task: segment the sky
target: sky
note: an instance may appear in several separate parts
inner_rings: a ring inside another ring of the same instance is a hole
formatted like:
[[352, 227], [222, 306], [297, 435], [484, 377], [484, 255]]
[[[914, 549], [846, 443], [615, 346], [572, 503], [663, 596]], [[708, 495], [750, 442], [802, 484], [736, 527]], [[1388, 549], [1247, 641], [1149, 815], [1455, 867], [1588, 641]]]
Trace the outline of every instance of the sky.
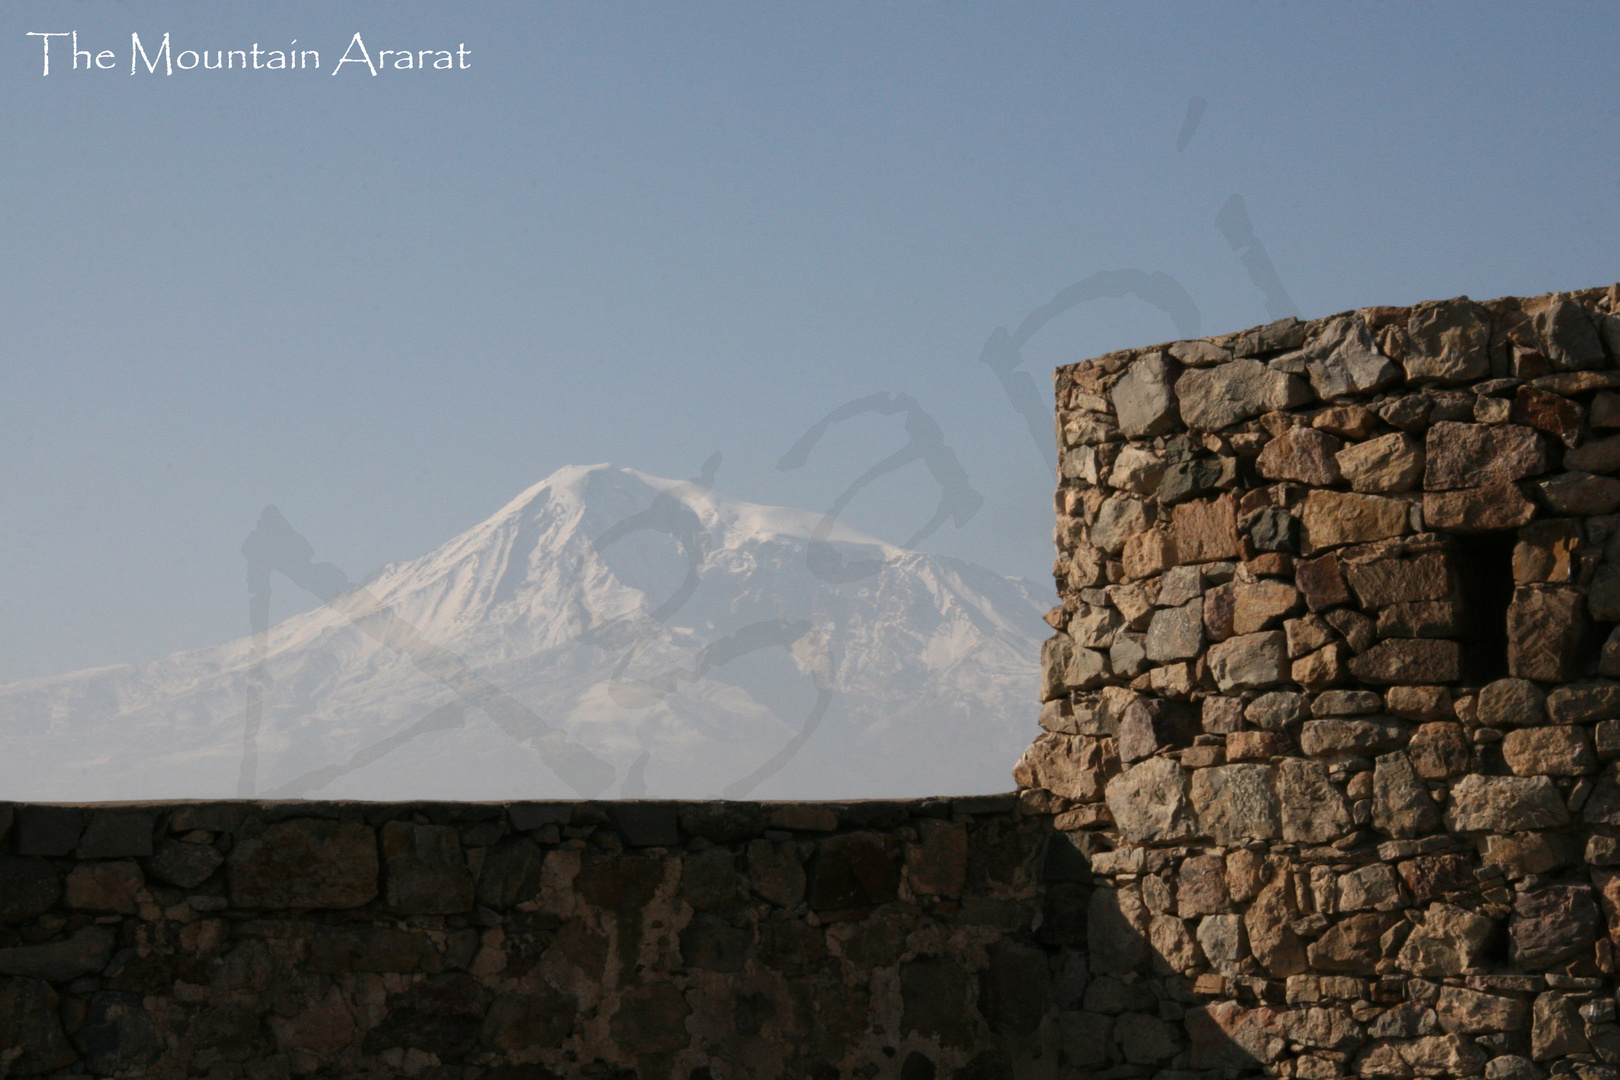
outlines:
[[[270, 504], [352, 578], [428, 552], [563, 465], [605, 463], [690, 478], [718, 451], [715, 488], [731, 497], [825, 511], [860, 474], [907, 443], [905, 411], [864, 412], [833, 424], [800, 468], [776, 467], [803, 432], [844, 404], [882, 393], [930, 419], [984, 503], [917, 543], [1044, 585], [1052, 557], [1049, 447], [1050, 369], [1106, 351], [1376, 304], [1576, 289], [1620, 280], [1619, 8], [1611, 4], [682, 4], [10, 3], [0, 7], [0, 318], [0, 683], [205, 647], [249, 630], [243, 541]], [[941, 489], [920, 460], [880, 477], [852, 499], [843, 519], [889, 542], [903, 542], [933, 516]], [[315, 49], [320, 69], [130, 71], [132, 32], [154, 50]], [[338, 65], [358, 34], [366, 53], [465, 49], [450, 70]], [[1067, 299], [1000, 358], [1014, 391], [980, 355], [1054, 298]], [[87, 56], [74, 71], [69, 38], [53, 38], [48, 76], [38, 33], [75, 32]], [[277, 618], [316, 603], [283, 587]]]

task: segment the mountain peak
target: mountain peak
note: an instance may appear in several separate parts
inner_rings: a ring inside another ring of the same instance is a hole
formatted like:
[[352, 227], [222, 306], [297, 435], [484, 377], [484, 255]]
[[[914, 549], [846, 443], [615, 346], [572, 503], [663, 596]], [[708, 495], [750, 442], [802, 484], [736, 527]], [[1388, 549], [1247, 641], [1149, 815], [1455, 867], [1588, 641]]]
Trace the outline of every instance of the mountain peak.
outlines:
[[[898, 549], [814, 513], [729, 499], [710, 488], [715, 460], [696, 479], [672, 480], [613, 465], [567, 466], [525, 490], [485, 520], [415, 560], [388, 565], [370, 580], [270, 629], [262, 655], [247, 638], [149, 664], [86, 672], [0, 689], [0, 709], [17, 721], [0, 735], [0, 772], [16, 798], [201, 797], [231, 793], [243, 744], [244, 701], [255, 678], [264, 684], [255, 776], [261, 793], [382, 798], [568, 797], [634, 776], [617, 794], [831, 798], [1003, 790], [1006, 768], [1027, 741], [1043, 610], [1022, 584], [966, 562]], [[586, 761], [603, 777], [582, 790], [565, 761]], [[84, 758], [85, 746], [117, 748], [106, 757]]]

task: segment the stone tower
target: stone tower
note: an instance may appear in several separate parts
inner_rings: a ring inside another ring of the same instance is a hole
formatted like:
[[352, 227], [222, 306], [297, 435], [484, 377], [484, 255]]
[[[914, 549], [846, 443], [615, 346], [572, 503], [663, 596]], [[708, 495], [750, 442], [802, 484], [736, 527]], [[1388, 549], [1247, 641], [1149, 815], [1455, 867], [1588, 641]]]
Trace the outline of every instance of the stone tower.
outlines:
[[1055, 635], [1044, 646], [1041, 733], [1015, 769], [1024, 807], [1053, 814], [1059, 837], [1087, 858], [1097, 885], [1088, 910], [1091, 973], [1166, 1004], [1156, 1051], [1111, 1056], [1120, 1076], [1231, 1068], [1313, 1080], [1341, 1077], [1620, 1075], [1614, 992], [1620, 954], [1620, 627], [1620, 351], [1620, 285], [1528, 299], [1453, 300], [1349, 312], [1310, 322], [1288, 319], [1238, 334], [1115, 353], [1056, 371], [1058, 477]]

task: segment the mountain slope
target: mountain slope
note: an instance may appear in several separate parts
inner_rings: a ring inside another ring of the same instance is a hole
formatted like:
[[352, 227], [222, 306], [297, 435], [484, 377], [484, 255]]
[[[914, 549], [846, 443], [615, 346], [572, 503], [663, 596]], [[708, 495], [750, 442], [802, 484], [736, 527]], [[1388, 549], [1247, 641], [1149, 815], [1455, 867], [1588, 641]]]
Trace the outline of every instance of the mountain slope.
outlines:
[[251, 637], [145, 664], [100, 668], [0, 687], [0, 790], [8, 798], [57, 800], [231, 796], [500, 799], [592, 796], [841, 798], [1005, 791], [1010, 768], [1029, 736], [1043, 610], [1022, 584], [966, 562], [894, 548], [803, 511], [726, 500], [697, 482], [676, 482], [607, 466], [565, 468], [520, 495], [485, 521], [417, 560], [390, 565], [360, 586], [312, 559], [308, 546], [272, 511], [262, 520], [249, 557], [329, 602]]

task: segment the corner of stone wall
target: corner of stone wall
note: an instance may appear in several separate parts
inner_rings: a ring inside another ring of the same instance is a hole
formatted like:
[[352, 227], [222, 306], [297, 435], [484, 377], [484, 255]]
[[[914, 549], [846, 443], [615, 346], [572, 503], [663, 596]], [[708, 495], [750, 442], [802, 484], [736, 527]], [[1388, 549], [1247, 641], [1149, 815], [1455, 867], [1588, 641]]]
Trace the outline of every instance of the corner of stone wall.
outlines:
[[1314, 1080], [1342, 1077], [1620, 1077], [1615, 995], [1620, 914], [1620, 483], [1620, 303], [1620, 285], [1537, 297], [1380, 307], [1107, 355], [1055, 372], [1059, 450], [1053, 636], [1043, 648], [1041, 733], [1015, 768], [1024, 807], [1052, 814], [1055, 832], [1097, 879], [1087, 902], [1089, 990], [1073, 1023], [1097, 1033], [1100, 1076], [1260, 1073]]

